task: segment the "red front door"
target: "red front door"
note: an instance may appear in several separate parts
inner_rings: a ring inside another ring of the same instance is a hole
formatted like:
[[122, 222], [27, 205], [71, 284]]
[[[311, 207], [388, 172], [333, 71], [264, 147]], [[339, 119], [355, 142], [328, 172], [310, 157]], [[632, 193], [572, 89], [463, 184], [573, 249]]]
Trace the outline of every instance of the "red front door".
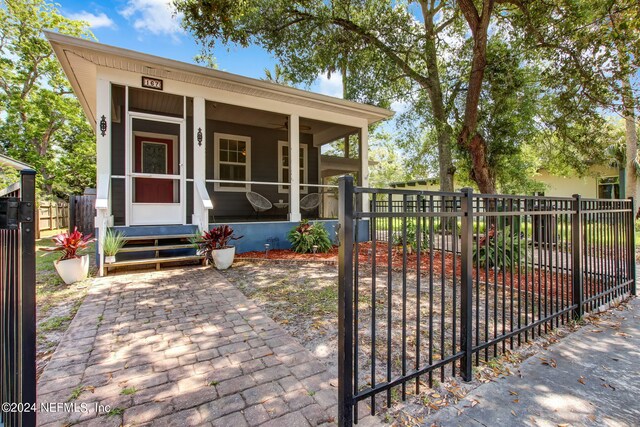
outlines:
[[[134, 172], [139, 173], [146, 173], [160, 175], [174, 175], [174, 141], [171, 139], [166, 139], [150, 137], [135, 136], [135, 142], [134, 146], [135, 154]], [[134, 183], [135, 197], [134, 202], [139, 203], [174, 203], [174, 180], [169, 179], [149, 178], [135, 178]]]

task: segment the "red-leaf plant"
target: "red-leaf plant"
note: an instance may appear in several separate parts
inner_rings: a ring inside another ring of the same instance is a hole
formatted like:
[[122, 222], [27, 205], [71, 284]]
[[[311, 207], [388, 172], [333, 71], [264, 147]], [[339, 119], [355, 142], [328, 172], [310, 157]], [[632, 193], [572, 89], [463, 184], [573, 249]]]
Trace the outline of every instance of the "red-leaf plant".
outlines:
[[77, 227], [74, 227], [74, 231], [71, 233], [66, 232], [58, 234], [58, 235], [52, 238], [55, 245], [54, 247], [40, 248], [44, 251], [50, 252], [63, 251], [59, 261], [71, 259], [80, 258], [77, 254], [78, 251], [86, 248], [91, 242], [95, 241], [90, 234], [85, 236], [82, 232], [78, 231]]
[[212, 260], [212, 251], [214, 250], [227, 248], [230, 241], [242, 239], [241, 238], [245, 236], [233, 236], [233, 228], [227, 225], [224, 225], [215, 227], [208, 231], [204, 231], [197, 242], [199, 255], [204, 255], [207, 260]]

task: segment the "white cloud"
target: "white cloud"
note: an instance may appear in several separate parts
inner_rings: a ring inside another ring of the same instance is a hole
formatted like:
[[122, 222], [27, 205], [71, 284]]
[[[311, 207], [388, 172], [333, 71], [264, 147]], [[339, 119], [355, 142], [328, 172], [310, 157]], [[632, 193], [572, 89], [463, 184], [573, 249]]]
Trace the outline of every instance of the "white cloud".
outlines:
[[393, 101], [390, 106], [390, 109], [397, 113], [398, 114], [402, 114], [406, 112], [411, 108], [411, 104], [407, 101]]
[[115, 24], [113, 20], [103, 12], [96, 14], [90, 12], [84, 11], [80, 11], [82, 12], [71, 14], [70, 13], [69, 18], [75, 20], [79, 20], [87, 22], [91, 28], [95, 29], [100, 28], [114, 28]]
[[155, 35], [168, 35], [177, 40], [179, 34], [183, 33], [180, 23], [183, 14], [177, 14], [171, 4], [170, 0], [128, 0], [126, 7], [119, 12], [125, 18], [133, 22], [133, 27], [138, 31]]
[[343, 98], [343, 90], [342, 75], [339, 73], [333, 73], [329, 79], [326, 75], [319, 75], [317, 81], [317, 92], [323, 94], [339, 98]]

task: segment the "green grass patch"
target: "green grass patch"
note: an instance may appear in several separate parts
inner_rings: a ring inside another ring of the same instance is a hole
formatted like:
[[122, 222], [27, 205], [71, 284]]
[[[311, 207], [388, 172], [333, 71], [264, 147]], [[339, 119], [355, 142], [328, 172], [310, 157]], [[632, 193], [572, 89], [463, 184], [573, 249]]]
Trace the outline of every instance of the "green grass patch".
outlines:
[[73, 389], [70, 396], [68, 400], [68, 402], [75, 400], [81, 395], [84, 390], [84, 386], [80, 385]]
[[116, 408], [113, 408], [108, 412], [104, 415], [108, 418], [119, 416], [122, 416], [125, 410], [124, 409], [119, 407], [114, 407]]
[[72, 319], [75, 314], [74, 312], [73, 315], [58, 316], [52, 317], [43, 322], [40, 323], [39, 328], [40, 332], [46, 333], [49, 332], [61, 330], [65, 330], [69, 323]]
[[261, 299], [267, 301], [277, 301], [281, 303], [285, 302], [296, 309], [299, 314], [308, 315], [321, 316], [329, 314], [337, 313], [338, 293], [337, 287], [329, 286], [319, 288], [313, 284], [311, 280], [305, 280], [302, 284], [285, 279], [281, 279], [268, 286], [255, 289], [249, 292], [248, 297]]
[[127, 387], [121, 390], [120, 394], [123, 395], [132, 395], [136, 393], [137, 391], [137, 389], [133, 386], [131, 387]]

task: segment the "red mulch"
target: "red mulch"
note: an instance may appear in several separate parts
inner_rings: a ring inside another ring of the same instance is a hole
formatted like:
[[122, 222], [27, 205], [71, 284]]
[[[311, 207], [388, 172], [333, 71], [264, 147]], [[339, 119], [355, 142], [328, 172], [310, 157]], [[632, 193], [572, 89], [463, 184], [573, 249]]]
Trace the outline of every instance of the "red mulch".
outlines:
[[255, 259], [278, 260], [305, 260], [309, 261], [318, 260], [324, 260], [337, 261], [338, 253], [338, 247], [334, 246], [329, 252], [325, 253], [308, 254], [297, 253], [291, 250], [275, 249], [270, 249], [266, 255], [264, 251], [254, 251], [237, 254], [235, 258], [250, 258]]
[[[540, 271], [540, 278], [538, 278], [538, 269], [533, 275], [531, 269], [527, 269], [528, 280], [526, 281], [524, 276], [525, 272], [521, 271], [520, 288], [518, 284], [518, 269], [513, 270], [513, 288], [531, 291], [537, 293], [543, 293], [546, 286], [547, 293], [557, 295], [561, 293], [559, 287], [563, 280], [565, 297], [570, 297], [571, 291], [571, 279], [570, 275], [558, 273], [549, 273], [544, 269]], [[311, 261], [315, 260], [338, 261], [338, 247], [334, 246], [328, 253], [306, 254], [297, 253], [290, 250], [276, 249], [269, 250], [267, 255], [264, 251], [254, 251], [237, 254], [235, 258], [244, 258], [274, 260], [302, 260]], [[512, 287], [511, 271], [506, 270], [503, 278], [502, 271], [498, 271], [496, 276], [493, 270], [489, 270], [488, 281], [486, 270], [481, 268], [479, 279], [481, 283], [497, 284]], [[377, 242], [376, 247], [376, 268], [386, 268], [388, 260], [388, 242]], [[359, 243], [358, 262], [362, 265], [371, 263], [372, 242]], [[393, 246], [391, 252], [392, 267], [394, 271], [403, 270], [403, 253], [401, 247]], [[445, 251], [444, 260], [444, 275], [446, 279], [453, 279], [454, 254]], [[433, 274], [438, 277], [443, 273], [442, 252], [438, 250], [433, 250]], [[432, 269], [430, 261], [431, 257], [429, 251], [421, 252], [420, 270], [427, 273]], [[417, 253], [407, 254], [406, 266], [408, 271], [415, 271], [417, 263]], [[455, 256], [457, 279], [461, 278], [461, 256]], [[474, 267], [473, 274], [474, 285], [478, 273]]]
[[[479, 282], [484, 283], [502, 285], [515, 288], [543, 294], [546, 287], [548, 294], [560, 295], [560, 287], [563, 282], [564, 293], [568, 298], [571, 293], [571, 276], [563, 273], [550, 273], [545, 269], [535, 270], [535, 275], [531, 269], [527, 269], [528, 280], [524, 278], [525, 272], [521, 270], [520, 287], [518, 281], [518, 268], [513, 269], [513, 274], [505, 268], [504, 278], [501, 269], [496, 273], [491, 269], [487, 272], [484, 268], [480, 268]], [[433, 269], [431, 265], [431, 256], [428, 250], [421, 253], [420, 269], [423, 273], [433, 271], [434, 276], [440, 276], [443, 271], [442, 251], [433, 250]], [[454, 259], [458, 282], [461, 276], [461, 256], [455, 256], [449, 252], [444, 253], [444, 273], [445, 279], [453, 279]], [[388, 242], [376, 242], [376, 266], [386, 268], [388, 261]], [[391, 250], [391, 263], [394, 270], [402, 270], [404, 261], [402, 248], [393, 246]], [[372, 246], [370, 242], [359, 244], [359, 254], [358, 259], [360, 264], [372, 262]], [[417, 264], [417, 254], [413, 253], [406, 256], [407, 271], [415, 271]], [[474, 266], [472, 275], [474, 285], [479, 271]]]

